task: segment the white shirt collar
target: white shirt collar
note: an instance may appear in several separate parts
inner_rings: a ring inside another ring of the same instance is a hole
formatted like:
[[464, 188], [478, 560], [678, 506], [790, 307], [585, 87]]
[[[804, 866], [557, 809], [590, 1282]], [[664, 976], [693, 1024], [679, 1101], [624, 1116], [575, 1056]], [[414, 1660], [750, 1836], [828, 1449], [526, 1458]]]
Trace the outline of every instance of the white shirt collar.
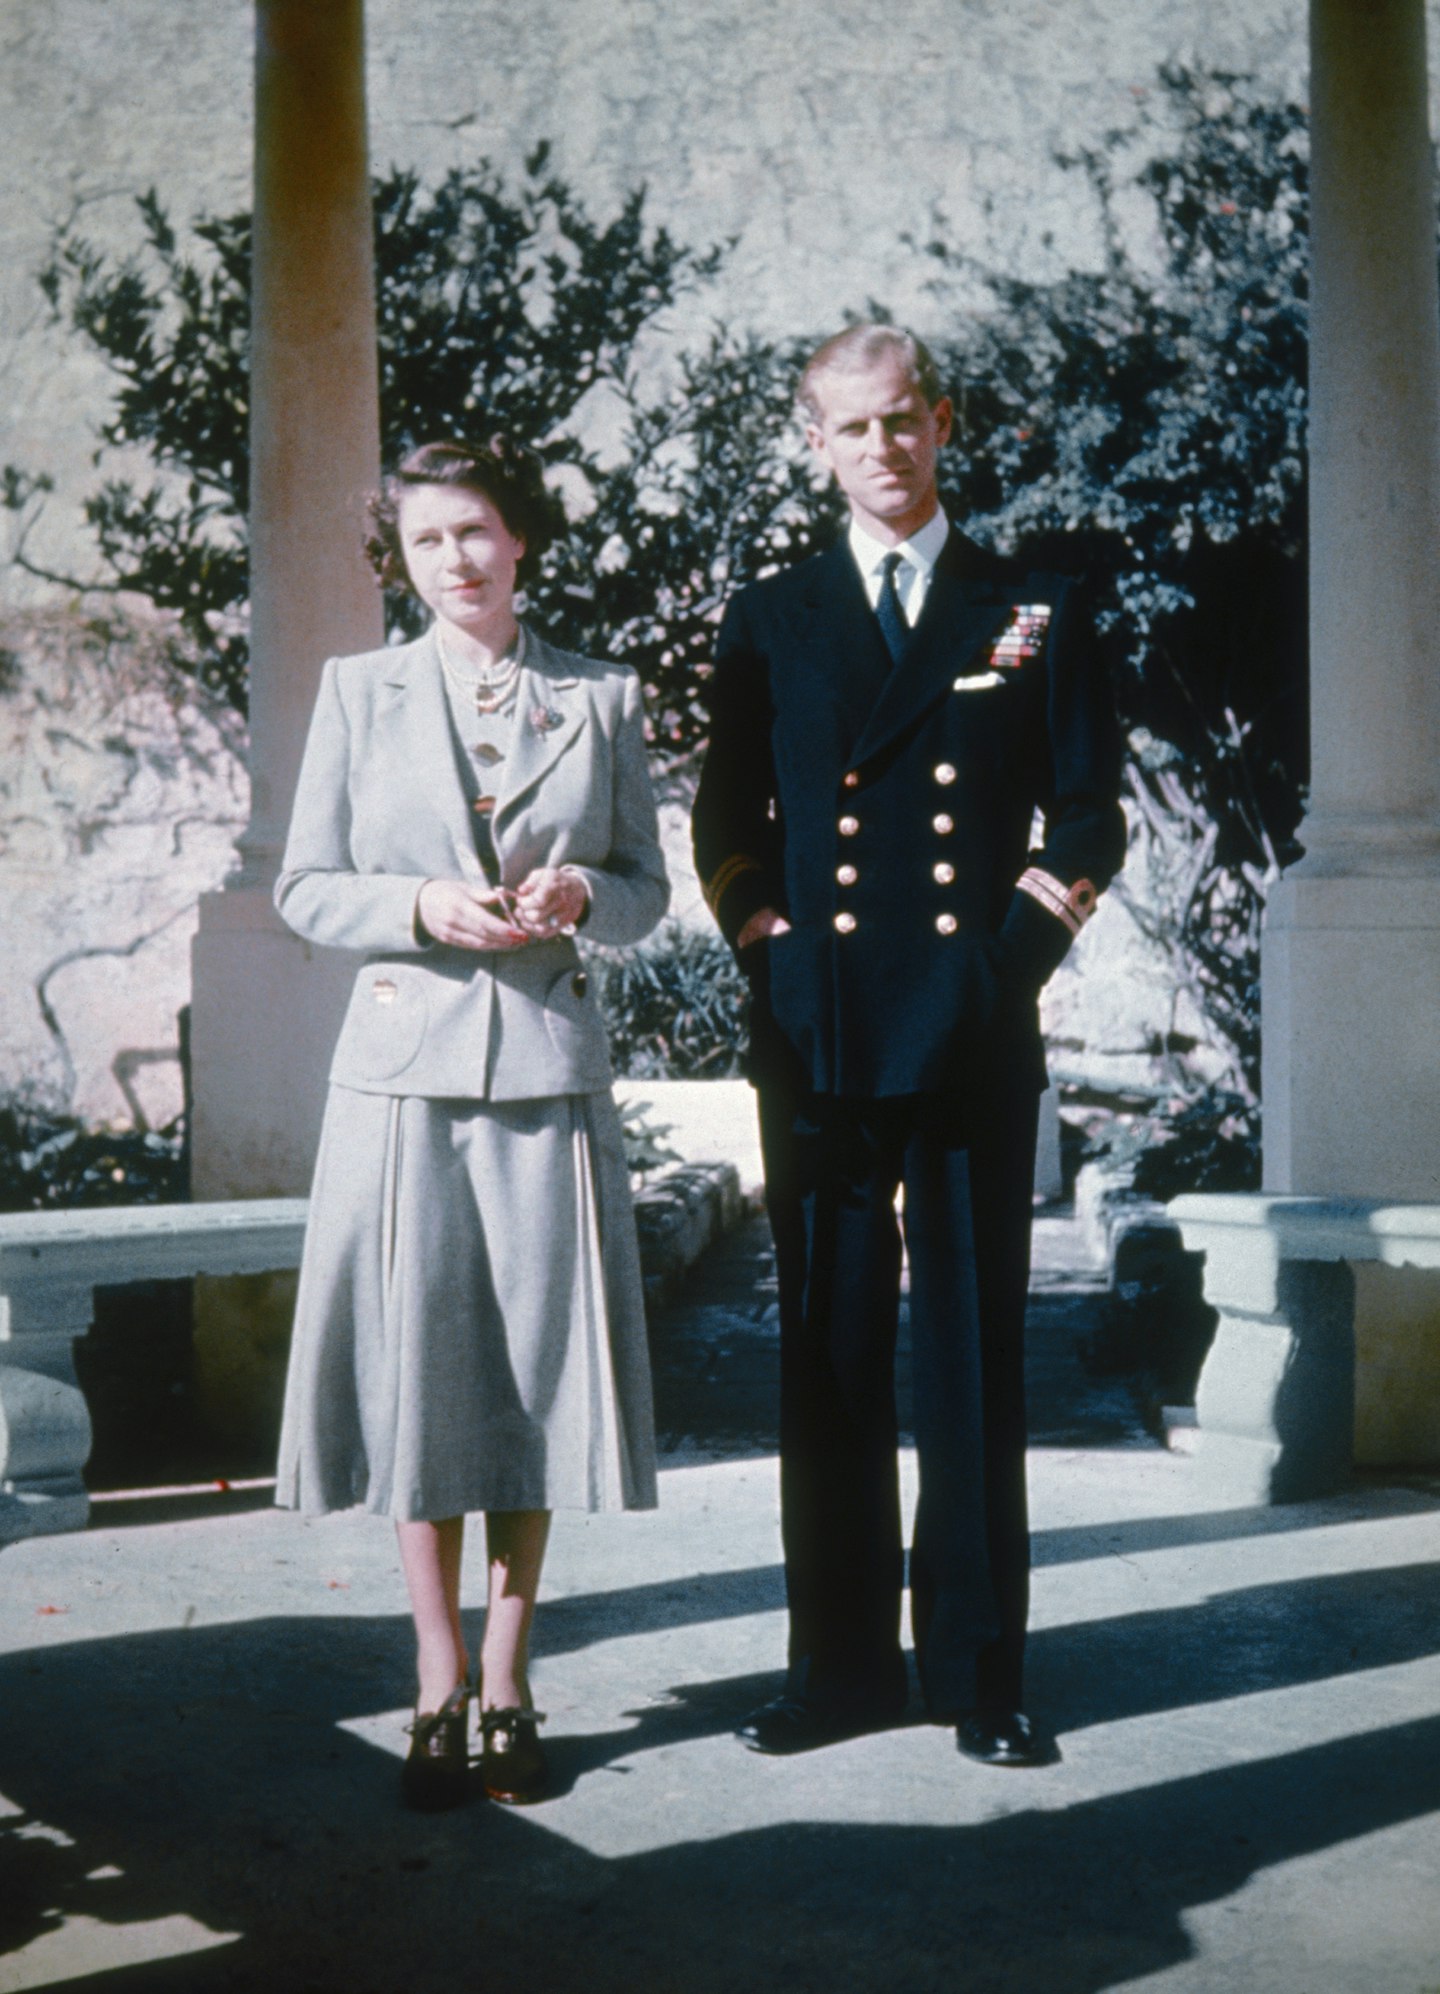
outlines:
[[944, 509], [938, 509], [932, 518], [911, 537], [893, 547], [879, 542], [866, 532], [852, 516], [848, 534], [850, 548], [861, 574], [867, 578], [875, 575], [887, 554], [895, 553], [928, 582], [951, 529]]

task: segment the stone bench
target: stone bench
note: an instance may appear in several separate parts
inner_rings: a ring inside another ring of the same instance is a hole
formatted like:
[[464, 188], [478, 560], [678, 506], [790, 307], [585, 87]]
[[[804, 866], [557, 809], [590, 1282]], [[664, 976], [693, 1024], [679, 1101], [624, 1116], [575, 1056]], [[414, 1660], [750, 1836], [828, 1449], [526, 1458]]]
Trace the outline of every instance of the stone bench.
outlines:
[[1239, 1193], [1186, 1195], [1167, 1207], [1189, 1250], [1204, 1253], [1204, 1290], [1220, 1319], [1197, 1388], [1196, 1470], [1221, 1504], [1259, 1504], [1308, 1498], [1341, 1486], [1353, 1465], [1433, 1468], [1440, 1460], [1440, 1206]]
[[[28, 1535], [84, 1528], [90, 1509], [82, 1475], [92, 1444], [91, 1420], [73, 1362], [73, 1342], [92, 1327], [94, 1289], [153, 1280], [274, 1273], [299, 1267], [309, 1201], [289, 1198], [0, 1215], [0, 1545]], [[732, 1224], [744, 1208], [738, 1172], [729, 1162], [711, 1160], [675, 1165], [638, 1191], [635, 1202], [647, 1302], [668, 1300], [700, 1252]]]
[[0, 1215], [0, 1543], [31, 1534], [84, 1528], [90, 1507], [82, 1476], [93, 1439], [89, 1414], [74, 1371], [73, 1342], [92, 1327], [94, 1288], [151, 1280], [264, 1273], [299, 1267], [308, 1201], [282, 1199]]

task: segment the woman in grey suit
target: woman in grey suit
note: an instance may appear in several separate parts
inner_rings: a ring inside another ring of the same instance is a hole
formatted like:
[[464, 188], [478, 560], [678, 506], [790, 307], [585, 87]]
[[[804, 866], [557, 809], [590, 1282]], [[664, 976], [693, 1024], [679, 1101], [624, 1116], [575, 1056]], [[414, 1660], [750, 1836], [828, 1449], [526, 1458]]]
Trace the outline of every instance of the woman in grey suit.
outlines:
[[375, 500], [370, 556], [384, 582], [406, 581], [435, 617], [419, 641], [326, 664], [309, 733], [276, 902], [287, 923], [310, 942], [365, 952], [332, 1064], [301, 1277], [280, 1450], [277, 1501], [313, 1514], [360, 1503], [395, 1520], [417, 1636], [419, 1695], [401, 1791], [413, 1806], [450, 1806], [465, 1797], [469, 1659], [458, 1613], [464, 1515], [485, 1511], [490, 1591], [478, 1680], [485, 1786], [496, 1799], [536, 1799], [547, 1777], [527, 1677], [528, 1639], [552, 1508], [650, 1508], [655, 1500], [652, 1412], [637, 1250], [605, 1031], [572, 938], [580, 927], [601, 944], [633, 944], [655, 927], [669, 898], [647, 772], [638, 681], [631, 670], [557, 651], [515, 618], [514, 588], [549, 543], [551, 512], [536, 459], [499, 436], [484, 446], [432, 443], [407, 455]]

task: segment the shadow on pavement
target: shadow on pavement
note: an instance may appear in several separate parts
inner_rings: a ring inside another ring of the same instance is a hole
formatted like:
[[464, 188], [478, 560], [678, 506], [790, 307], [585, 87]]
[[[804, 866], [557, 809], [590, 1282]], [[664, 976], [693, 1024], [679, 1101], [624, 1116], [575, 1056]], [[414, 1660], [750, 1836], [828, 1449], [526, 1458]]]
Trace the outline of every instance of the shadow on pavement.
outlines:
[[1032, 1538], [1032, 1560], [1035, 1568], [1223, 1542], [1239, 1541], [1424, 1514], [1440, 1514], [1440, 1495], [1399, 1487], [1368, 1489], [1356, 1495], [1273, 1506], [1164, 1515], [1037, 1530]]
[[[72, 1945], [65, 1994], [452, 1994], [457, 1985], [489, 1994], [733, 1994], [737, 1988], [842, 1994], [1095, 1994], [1194, 1958], [1187, 1918], [1265, 1870], [1440, 1811], [1440, 1716], [1265, 1755], [1254, 1723], [1233, 1741], [1237, 1763], [1099, 1795], [1065, 1773], [987, 1774], [960, 1761], [943, 1731], [933, 1735], [966, 1820], [862, 1823], [784, 1817], [816, 1793], [813, 1810], [933, 1813], [948, 1789], [941, 1778], [917, 1805], [906, 1793], [903, 1740], [841, 1747], [837, 1786], [719, 1741], [778, 1682], [775, 1673], [684, 1684], [592, 1731], [549, 1740], [560, 1794], [609, 1780], [614, 1845], [626, 1846], [623, 1807], [635, 1795], [635, 1853], [605, 1859], [563, 1833], [596, 1807], [519, 1812], [480, 1802], [452, 1816], [413, 1817], [397, 1806], [397, 1757], [352, 1729], [407, 1702], [414, 1662], [408, 1616], [395, 1616], [273, 1617], [58, 1645], [0, 1657], [0, 1785], [17, 1812], [0, 1821], [0, 1953], [93, 1920], [115, 1958], [125, 1928], [179, 1919], [227, 1941], [179, 1956], [79, 1976]], [[1063, 1732], [1353, 1675], [1440, 1652], [1440, 1564], [1417, 1563], [1241, 1587], [1183, 1605], [1040, 1630], [1031, 1637], [1031, 1693]], [[656, 1328], [657, 1388], [664, 1431], [719, 1455], [773, 1452], [775, 1340], [751, 1231]], [[573, 1655], [598, 1642], [780, 1610], [781, 1568], [770, 1564], [548, 1600], [536, 1624], [538, 1655]], [[1133, 1519], [1037, 1532], [1036, 1564], [1059, 1565], [1435, 1511], [1436, 1493], [1396, 1489], [1318, 1505]], [[1066, 1445], [1150, 1445], [1112, 1391], [1090, 1396], [1073, 1351], [1087, 1296], [1031, 1309], [1038, 1439]], [[1439, 1917], [1432, 1892], [1412, 1914], [1418, 1949]], [[1156, 1759], [1106, 1760], [1148, 1780]], [[992, 1819], [969, 1819], [994, 1791]], [[733, 1831], [746, 1810], [766, 1825]]]
[[1027, 1649], [1026, 1682], [1036, 1707], [1052, 1712], [1062, 1729], [1072, 1729], [1331, 1679], [1428, 1657], [1440, 1651], [1440, 1563], [1345, 1571], [1217, 1593], [1195, 1604], [1032, 1632]]
[[[996, 1800], [1020, 1809], [979, 1824], [866, 1826], [796, 1820], [694, 1840], [705, 1800], [688, 1789], [674, 1803], [692, 1838], [663, 1847], [664, 1818], [643, 1822], [644, 1853], [604, 1860], [562, 1836], [546, 1819], [485, 1804], [427, 1820], [398, 1810], [395, 1756], [344, 1728], [403, 1702], [411, 1675], [409, 1621], [396, 1617], [266, 1619], [73, 1644], [0, 1660], [0, 1738], [6, 1795], [20, 1811], [0, 1832], [0, 1946], [17, 1947], [77, 1918], [113, 1927], [179, 1917], [235, 1940], [182, 1958], [65, 1982], [68, 1989], [193, 1989], [195, 1994], [408, 1994], [454, 1984], [604, 1994], [624, 1988], [712, 1994], [746, 1985], [823, 1990], [953, 1989], [955, 1959], [969, 1962], [965, 1986], [1027, 1994], [1091, 1994], [1187, 1958], [1186, 1912], [1235, 1891], [1258, 1870], [1440, 1809], [1440, 1717], [1056, 1808], [1044, 1773], [1031, 1788], [954, 1763], [956, 1781], [997, 1780]], [[1033, 1692], [1063, 1731], [1407, 1662], [1440, 1649], [1440, 1565], [1422, 1564], [1245, 1588], [1189, 1606], [1046, 1630], [1032, 1637]], [[544, 1653], [572, 1653], [603, 1639], [767, 1610], [781, 1603], [779, 1570], [763, 1567], [551, 1601], [537, 1626]], [[561, 1793], [645, 1755], [719, 1736], [776, 1681], [769, 1675], [680, 1686], [610, 1729], [552, 1741]], [[780, 1810], [792, 1768], [756, 1762], [736, 1748], [722, 1763], [727, 1782], [768, 1781], [767, 1803]], [[660, 1777], [711, 1778], [720, 1762], [709, 1752]]]
[[[577, 1651], [599, 1640], [686, 1626], [696, 1626], [785, 1608], [783, 1566], [778, 1565], [704, 1574], [543, 1601], [534, 1624], [533, 1653], [542, 1657]], [[483, 1614], [476, 1621], [471, 1645], [477, 1653]]]
[[[6, 1789], [25, 1813], [4, 1824], [4, 1936], [12, 1947], [80, 1916], [113, 1927], [181, 1915], [234, 1942], [179, 1959], [67, 1981], [68, 1990], [190, 1989], [192, 1994], [423, 1994], [446, 1987], [724, 1994], [744, 1985], [822, 1990], [953, 1990], [962, 1960], [965, 1987], [1028, 1994], [1091, 1994], [1190, 1957], [1185, 1914], [1237, 1890], [1258, 1871], [1440, 1809], [1440, 1717], [1056, 1808], [1028, 1807], [973, 1825], [827, 1825], [798, 1819], [603, 1860], [562, 1837], [543, 1819], [484, 1804], [430, 1820], [401, 1814], [395, 1803], [395, 1759], [336, 1726], [373, 1709], [375, 1681], [403, 1681], [403, 1622], [278, 1620], [82, 1644], [0, 1669], [7, 1724]], [[641, 1713], [633, 1730], [558, 1742], [564, 1782], [595, 1775], [618, 1757], [721, 1729], [757, 1684], [729, 1681]], [[1301, 1680], [1308, 1620], [1286, 1650], [1272, 1654], [1265, 1682]], [[736, 1751], [733, 1778], [767, 1777], [778, 1808], [789, 1767], [756, 1765]], [[143, 1746], [126, 1747], [137, 1705], [145, 1712]], [[1361, 1591], [1335, 1594], [1332, 1611], [1366, 1604]], [[25, 1831], [34, 1822], [63, 1831], [64, 1841]], [[1365, 1647], [1352, 1667], [1393, 1655]], [[665, 1824], [651, 1818], [641, 1839], [654, 1843]], [[956, 1761], [956, 1781], [984, 1777]]]

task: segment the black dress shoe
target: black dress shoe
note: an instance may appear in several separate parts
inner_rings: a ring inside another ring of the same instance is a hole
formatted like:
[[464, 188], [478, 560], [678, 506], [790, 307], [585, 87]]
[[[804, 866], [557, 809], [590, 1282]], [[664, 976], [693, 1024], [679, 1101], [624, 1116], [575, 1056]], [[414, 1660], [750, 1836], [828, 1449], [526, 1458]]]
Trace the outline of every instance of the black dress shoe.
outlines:
[[548, 1763], [536, 1732], [545, 1715], [532, 1709], [509, 1707], [481, 1711], [482, 1779], [489, 1798], [512, 1804], [528, 1804], [544, 1798], [550, 1784]]
[[401, 1774], [401, 1797], [407, 1806], [422, 1811], [437, 1811], [461, 1805], [467, 1797], [467, 1739], [468, 1689], [463, 1686], [456, 1690], [437, 1713], [417, 1714], [410, 1728], [411, 1746]]
[[1039, 1730], [1022, 1711], [976, 1710], [960, 1720], [956, 1730], [957, 1747], [963, 1755], [983, 1765], [1001, 1767], [1033, 1768], [1057, 1763], [1061, 1755], [1054, 1738]]
[[735, 1735], [753, 1751], [774, 1756], [797, 1754], [887, 1727], [897, 1719], [901, 1711], [883, 1704], [850, 1704], [833, 1707], [817, 1706], [805, 1700], [783, 1694], [757, 1709], [738, 1727]]

